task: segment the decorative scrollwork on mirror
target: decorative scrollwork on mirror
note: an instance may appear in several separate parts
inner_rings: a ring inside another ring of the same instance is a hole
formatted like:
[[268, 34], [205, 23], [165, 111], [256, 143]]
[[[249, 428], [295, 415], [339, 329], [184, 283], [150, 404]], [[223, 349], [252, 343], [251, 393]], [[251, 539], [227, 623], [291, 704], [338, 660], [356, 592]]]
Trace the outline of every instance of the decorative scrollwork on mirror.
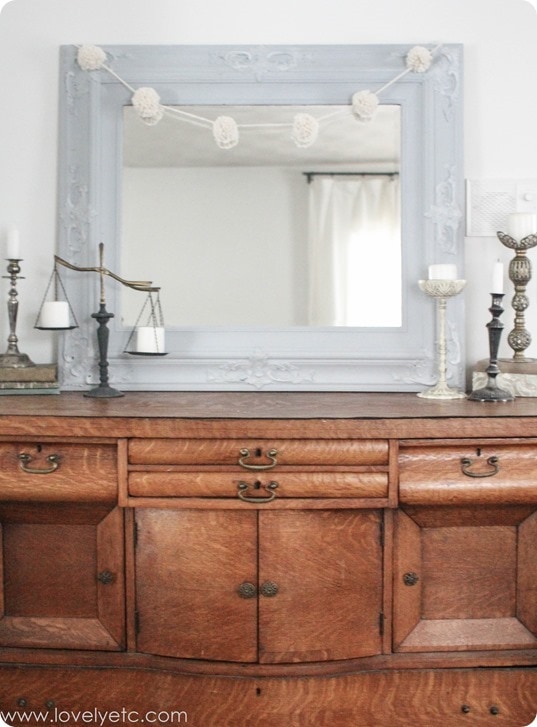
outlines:
[[[356, 92], [383, 88], [379, 103], [400, 106], [401, 246], [401, 325], [386, 326], [174, 325], [165, 332], [169, 354], [165, 359], [133, 360], [122, 352], [131, 327], [122, 318], [122, 303], [116, 287], [107, 292], [110, 308], [118, 313], [110, 323], [109, 364], [110, 379], [126, 390], [291, 390], [418, 391], [435, 381], [435, 309], [417, 285], [431, 263], [455, 263], [463, 269], [462, 229], [463, 205], [462, 126], [462, 46], [444, 45], [435, 50], [434, 61], [426, 73], [403, 73], [409, 45], [367, 45], [363, 46], [288, 46], [237, 47], [219, 46], [102, 46], [114, 75], [100, 68], [89, 72], [78, 65], [76, 46], [62, 46], [60, 74], [59, 253], [76, 265], [94, 265], [99, 243], [105, 243], [108, 266], [122, 272], [122, 171], [124, 107], [132, 104], [132, 89], [150, 87], [156, 90], [163, 105], [188, 107], [273, 106], [320, 107], [348, 105]], [[97, 294], [90, 280], [81, 282], [70, 277], [65, 281], [81, 327], [61, 337], [59, 359], [63, 389], [84, 389], [96, 379], [93, 311]], [[448, 345], [448, 377], [456, 387], [464, 384], [463, 298], [450, 301], [447, 319]], [[385, 294], [383, 284], [388, 257], [378, 248], [368, 269], [376, 289], [366, 304], [381, 307]], [[147, 240], [146, 275], [156, 280], [150, 261], [159, 257], [158, 234]], [[189, 264], [179, 254], [169, 265]], [[218, 307], [223, 294], [217, 293], [213, 304]], [[251, 275], [263, 275], [261, 264]]]

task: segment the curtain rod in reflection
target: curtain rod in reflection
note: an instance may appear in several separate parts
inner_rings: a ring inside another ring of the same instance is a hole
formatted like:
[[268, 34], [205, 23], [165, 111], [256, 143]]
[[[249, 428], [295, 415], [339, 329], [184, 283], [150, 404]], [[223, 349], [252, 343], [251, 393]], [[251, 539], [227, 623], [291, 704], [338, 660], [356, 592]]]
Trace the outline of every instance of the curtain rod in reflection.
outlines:
[[303, 175], [306, 177], [308, 185], [312, 181], [313, 177], [318, 176], [388, 176], [394, 178], [399, 176], [399, 172], [303, 172]]

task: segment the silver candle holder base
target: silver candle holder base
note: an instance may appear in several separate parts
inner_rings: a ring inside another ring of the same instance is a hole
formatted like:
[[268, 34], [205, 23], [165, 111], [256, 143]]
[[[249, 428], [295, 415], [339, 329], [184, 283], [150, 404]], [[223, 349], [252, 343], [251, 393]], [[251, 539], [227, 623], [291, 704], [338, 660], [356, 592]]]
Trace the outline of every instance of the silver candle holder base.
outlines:
[[435, 385], [417, 394], [419, 397], [440, 400], [448, 400], [465, 398], [466, 394], [461, 390], [449, 386], [447, 382], [447, 345], [445, 329], [445, 315], [447, 304], [447, 299], [456, 296], [462, 291], [466, 284], [466, 280], [442, 280], [419, 280], [418, 283], [421, 290], [431, 297], [435, 298], [437, 302], [438, 320], [438, 380]]

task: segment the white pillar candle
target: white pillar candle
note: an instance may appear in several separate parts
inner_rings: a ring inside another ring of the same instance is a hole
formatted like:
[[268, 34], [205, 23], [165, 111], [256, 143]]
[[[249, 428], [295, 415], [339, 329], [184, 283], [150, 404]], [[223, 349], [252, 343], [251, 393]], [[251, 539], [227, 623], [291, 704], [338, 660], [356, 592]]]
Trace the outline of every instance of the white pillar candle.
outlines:
[[165, 331], [163, 327], [142, 326], [136, 329], [136, 351], [139, 353], [165, 353]]
[[493, 270], [492, 283], [492, 287], [491, 294], [504, 294], [504, 266], [501, 261], [497, 261], [494, 266]]
[[7, 259], [20, 259], [19, 240], [19, 233], [18, 229], [13, 226], [9, 228], [7, 239], [7, 243], [6, 254]]
[[513, 213], [508, 215], [507, 230], [508, 234], [516, 240], [519, 241], [528, 235], [537, 233], [537, 215], [532, 213]]
[[428, 276], [430, 280], [454, 280], [458, 279], [457, 268], [455, 264], [435, 264], [429, 266], [428, 271]]
[[40, 320], [40, 327], [45, 328], [68, 328], [70, 324], [69, 313], [69, 307], [67, 301], [50, 301], [44, 303], [41, 311]]

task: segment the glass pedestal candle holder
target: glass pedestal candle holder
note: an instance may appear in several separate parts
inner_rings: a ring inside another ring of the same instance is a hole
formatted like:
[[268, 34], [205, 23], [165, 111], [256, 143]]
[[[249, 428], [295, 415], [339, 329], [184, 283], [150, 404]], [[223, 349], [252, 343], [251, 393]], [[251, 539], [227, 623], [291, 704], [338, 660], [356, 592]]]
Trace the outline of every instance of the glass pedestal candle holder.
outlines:
[[448, 299], [457, 295], [463, 290], [466, 284], [466, 280], [440, 279], [418, 280], [419, 288], [431, 297], [436, 299], [438, 315], [438, 340], [437, 344], [438, 362], [438, 380], [435, 385], [423, 391], [418, 393], [418, 397], [444, 400], [465, 398], [466, 394], [461, 390], [449, 386], [447, 382], [447, 348], [445, 316]]

